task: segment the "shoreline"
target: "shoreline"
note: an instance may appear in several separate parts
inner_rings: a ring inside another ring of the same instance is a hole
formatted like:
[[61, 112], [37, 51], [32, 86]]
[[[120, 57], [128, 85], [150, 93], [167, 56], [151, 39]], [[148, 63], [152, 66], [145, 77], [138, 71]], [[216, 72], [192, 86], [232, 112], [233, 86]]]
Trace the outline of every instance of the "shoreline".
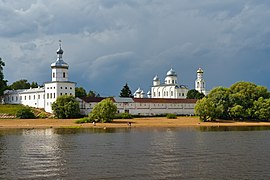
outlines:
[[[270, 122], [243, 122], [229, 121], [205, 122], [200, 122], [198, 117], [179, 117], [176, 119], [168, 119], [165, 117], [156, 117], [152, 118], [145, 118], [123, 119], [117, 119], [110, 123], [96, 123], [95, 126], [91, 123], [77, 124], [74, 122], [78, 119], [0, 119], [0, 129], [17, 129], [32, 128], [30, 129], [47, 128], [111, 128], [142, 127], [146, 128], [157, 127], [165, 128], [170, 127], [217, 127], [222, 126], [226, 127], [231, 126], [270, 126]], [[130, 121], [131, 125], [128, 124]]]

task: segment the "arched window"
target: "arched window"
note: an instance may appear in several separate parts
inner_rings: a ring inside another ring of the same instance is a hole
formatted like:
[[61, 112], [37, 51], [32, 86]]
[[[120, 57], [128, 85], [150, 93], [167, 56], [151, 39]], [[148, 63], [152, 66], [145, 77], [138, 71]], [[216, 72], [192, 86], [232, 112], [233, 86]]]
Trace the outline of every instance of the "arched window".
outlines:
[[64, 79], [66, 75], [64, 71], [63, 73], [63, 77]]

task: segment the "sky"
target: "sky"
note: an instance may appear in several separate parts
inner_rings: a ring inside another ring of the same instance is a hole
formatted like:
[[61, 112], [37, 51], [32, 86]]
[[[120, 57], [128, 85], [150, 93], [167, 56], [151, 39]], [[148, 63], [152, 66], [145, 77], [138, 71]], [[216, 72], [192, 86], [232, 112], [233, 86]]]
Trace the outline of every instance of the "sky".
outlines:
[[4, 72], [5, 78], [9, 84], [21, 79], [26, 79], [30, 82], [34, 81], [41, 85], [45, 82], [51, 81], [51, 71], [50, 64], [56, 61], [56, 53], [61, 39], [64, 52], [63, 58], [69, 65], [69, 80], [77, 83], [76, 87], [84, 87], [87, 91], [92, 90], [103, 96], [118, 96], [126, 82], [134, 93], [139, 86], [145, 92], [150, 90], [153, 77], [157, 74], [163, 83], [167, 72], [172, 68], [177, 72], [179, 84], [188, 86], [189, 89], [193, 89], [196, 76], [196, 71], [200, 66], [204, 71], [204, 76], [207, 90], [220, 86], [228, 87], [239, 81], [249, 81], [270, 88], [270, 0], [228, 0], [224, 1], [212, 0], [95, 0], [55, 0], [51, 1], [43, 0], [0, 0], [0, 56], [5, 63]]

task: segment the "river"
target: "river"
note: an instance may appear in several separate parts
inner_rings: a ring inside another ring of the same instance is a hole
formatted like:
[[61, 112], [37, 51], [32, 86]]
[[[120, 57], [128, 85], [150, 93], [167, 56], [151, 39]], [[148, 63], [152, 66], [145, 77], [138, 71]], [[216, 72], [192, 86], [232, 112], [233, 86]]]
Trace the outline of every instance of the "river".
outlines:
[[0, 179], [116, 179], [209, 179], [270, 179], [269, 165], [270, 163], [270, 129], [266, 127], [204, 127], [200, 128], [149, 128], [89, 129], [0, 129]]

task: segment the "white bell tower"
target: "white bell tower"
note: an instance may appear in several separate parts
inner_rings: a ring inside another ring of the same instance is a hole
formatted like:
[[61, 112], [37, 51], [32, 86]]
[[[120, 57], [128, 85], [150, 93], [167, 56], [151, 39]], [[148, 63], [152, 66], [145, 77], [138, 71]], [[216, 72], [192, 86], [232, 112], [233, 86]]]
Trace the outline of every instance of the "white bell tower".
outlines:
[[197, 79], [195, 81], [195, 90], [199, 91], [199, 92], [204, 94], [206, 95], [205, 80], [203, 78], [203, 72], [202, 68], [199, 68], [197, 71]]
[[56, 53], [57, 53], [57, 58], [56, 62], [55, 62], [51, 64], [52, 72], [52, 82], [59, 81], [68, 81], [68, 69], [69, 67], [67, 63], [65, 62], [64, 61], [62, 57], [64, 52], [61, 47], [61, 40], [59, 40], [59, 48]]
[[57, 51], [56, 50], [57, 55], [57, 58], [55, 62], [51, 64], [51, 68], [52, 72], [51, 77], [52, 75], [52, 81], [50, 82], [44, 83], [45, 93], [45, 111], [48, 112], [52, 112], [51, 104], [57, 99], [57, 97], [64, 95], [68, 95], [75, 96], [75, 83], [68, 80], [68, 71], [69, 65], [65, 62], [64, 61], [62, 57], [64, 52], [62, 49], [61, 44], [61, 40], [59, 40], [59, 47]]

